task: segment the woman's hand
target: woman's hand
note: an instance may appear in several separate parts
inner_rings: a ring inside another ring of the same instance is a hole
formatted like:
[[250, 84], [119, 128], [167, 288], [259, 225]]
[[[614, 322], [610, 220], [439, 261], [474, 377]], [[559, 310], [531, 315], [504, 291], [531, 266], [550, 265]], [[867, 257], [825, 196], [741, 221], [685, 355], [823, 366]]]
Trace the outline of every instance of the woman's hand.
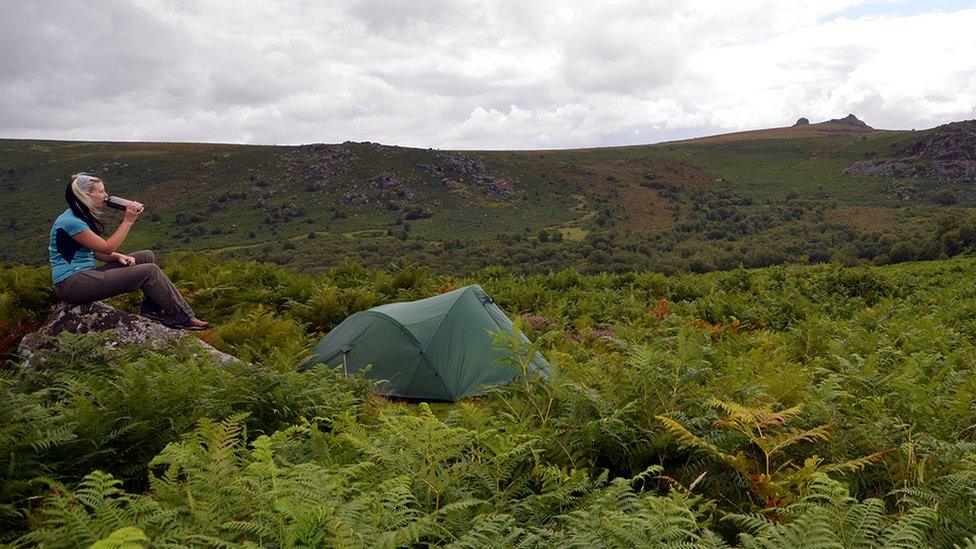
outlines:
[[136, 264], [136, 258], [132, 256], [124, 255], [125, 254], [116, 253], [116, 261], [117, 261], [124, 266], [131, 266]]
[[138, 202], [130, 202], [126, 208], [124, 216], [124, 221], [132, 223], [136, 221], [143, 210], [143, 204]]

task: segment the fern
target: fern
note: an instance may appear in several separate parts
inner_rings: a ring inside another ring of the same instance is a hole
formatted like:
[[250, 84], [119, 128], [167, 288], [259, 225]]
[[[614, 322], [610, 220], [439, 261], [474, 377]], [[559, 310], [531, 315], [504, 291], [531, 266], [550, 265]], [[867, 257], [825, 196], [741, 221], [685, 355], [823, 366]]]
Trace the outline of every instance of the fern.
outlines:
[[176, 544], [188, 534], [187, 525], [175, 512], [165, 509], [149, 498], [127, 494], [120, 489], [120, 482], [109, 474], [95, 472], [83, 478], [74, 492], [54, 482], [55, 494], [46, 499], [46, 504], [34, 518], [34, 529], [16, 541], [19, 546], [77, 547], [100, 543], [105, 547], [126, 546], [127, 542], [141, 542], [149, 536], [145, 533], [152, 530], [154, 543], [163, 546]]
[[446, 546], [452, 549], [478, 549], [486, 547], [509, 547], [515, 545], [515, 541], [523, 535], [523, 530], [517, 526], [514, 518], [506, 514], [488, 514], [478, 516], [473, 523], [472, 527], [465, 532], [462, 536]]
[[740, 536], [741, 545], [748, 548], [829, 547], [890, 548], [926, 547], [932, 539], [935, 511], [926, 507], [913, 508], [908, 514], [898, 517], [886, 517], [883, 502], [875, 499], [859, 502], [849, 496], [844, 486], [820, 473], [816, 473], [811, 481], [809, 494], [800, 501], [782, 509], [782, 516], [789, 522], [773, 521], [758, 516], [734, 515], [728, 518], [750, 531]]
[[954, 547], [958, 549], [976, 549], [976, 535], [975, 535], [968, 538], [964, 541], [964, 545], [955, 544]]
[[136, 527], [129, 527], [121, 528], [113, 532], [107, 537], [92, 544], [90, 549], [133, 549], [145, 546], [150, 540], [142, 530]]
[[[822, 464], [822, 459], [817, 456], [808, 457], [800, 467], [791, 460], [783, 460], [782, 455], [786, 449], [805, 443], [821, 442], [829, 439], [830, 427], [823, 425], [805, 429], [792, 428], [786, 425], [787, 421], [797, 418], [803, 408], [796, 406], [775, 412], [766, 407], [751, 408], [727, 401], [713, 400], [710, 405], [725, 412], [728, 416], [716, 422], [716, 426], [730, 430], [744, 437], [749, 446], [738, 448], [735, 454], [727, 452], [697, 436], [673, 419], [663, 416], [656, 418], [680, 445], [702, 451], [731, 467], [748, 482], [752, 491], [763, 500], [766, 506], [777, 506], [788, 502], [797, 488], [801, 488], [814, 472], [854, 471], [876, 462], [888, 454], [883, 452], [840, 463]], [[760, 459], [750, 459], [748, 451], [759, 450]]]
[[[976, 284], [968, 275], [976, 260], [851, 270], [834, 266], [794, 267], [670, 276], [648, 273], [585, 275], [570, 271], [541, 276], [514, 276], [494, 267], [467, 281], [437, 277], [411, 266], [376, 272], [348, 262], [319, 275], [292, 273], [268, 264], [211, 262], [188, 256], [166, 268], [197, 309], [220, 328], [202, 337], [255, 358], [253, 364], [218, 366], [194, 354], [192, 343], [154, 350], [138, 346], [108, 350], [103, 335], [68, 334], [30, 372], [12, 363], [0, 370], [0, 544], [65, 547], [131, 542], [160, 546], [631, 546], [724, 547], [724, 538], [744, 546], [965, 546], [976, 527], [973, 441], [976, 348]], [[295, 373], [304, 344], [351, 312], [380, 303], [429, 296], [445, 285], [481, 282], [507, 311], [548, 319], [532, 330], [534, 347], [519, 343], [521, 364], [540, 348], [555, 366], [551, 379], [524, 378], [478, 399], [452, 404], [414, 405], [373, 398], [370, 382], [324, 369]], [[10, 317], [14, 331], [0, 339], [8, 348], [50, 301], [49, 273], [4, 267], [0, 269], [0, 314]], [[613, 328], [614, 338], [587, 336], [595, 328]]]

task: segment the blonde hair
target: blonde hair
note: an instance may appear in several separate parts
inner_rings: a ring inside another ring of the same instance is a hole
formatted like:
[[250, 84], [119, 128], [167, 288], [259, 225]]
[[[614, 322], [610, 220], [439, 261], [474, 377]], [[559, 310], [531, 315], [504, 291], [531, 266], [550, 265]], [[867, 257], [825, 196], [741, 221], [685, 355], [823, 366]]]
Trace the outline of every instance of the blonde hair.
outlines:
[[97, 214], [101, 212], [100, 204], [96, 204], [88, 194], [96, 182], [102, 182], [99, 178], [88, 174], [80, 173], [72, 176], [64, 191], [65, 199], [70, 209], [78, 218], [83, 220], [95, 234], [101, 235], [104, 230], [104, 226]]
[[100, 178], [84, 173], [80, 173], [72, 176], [71, 189], [74, 196], [90, 210], [95, 215], [101, 211], [101, 204], [95, 204], [92, 200], [88, 193], [92, 188], [95, 183], [102, 183]]

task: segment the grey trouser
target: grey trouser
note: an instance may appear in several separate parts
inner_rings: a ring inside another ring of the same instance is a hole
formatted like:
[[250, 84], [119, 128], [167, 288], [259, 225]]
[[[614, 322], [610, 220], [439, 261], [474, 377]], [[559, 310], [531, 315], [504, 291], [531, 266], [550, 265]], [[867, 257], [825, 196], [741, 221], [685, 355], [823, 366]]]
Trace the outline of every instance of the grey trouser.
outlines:
[[158, 317], [168, 324], [180, 324], [194, 317], [194, 313], [183, 297], [157, 264], [154, 253], [148, 249], [129, 254], [136, 258], [136, 265], [126, 266], [116, 261], [109, 262], [96, 269], [80, 271], [55, 285], [55, 293], [60, 300], [70, 303], [88, 303], [129, 292], [142, 289], [144, 297], [140, 310], [141, 314], [150, 314]]

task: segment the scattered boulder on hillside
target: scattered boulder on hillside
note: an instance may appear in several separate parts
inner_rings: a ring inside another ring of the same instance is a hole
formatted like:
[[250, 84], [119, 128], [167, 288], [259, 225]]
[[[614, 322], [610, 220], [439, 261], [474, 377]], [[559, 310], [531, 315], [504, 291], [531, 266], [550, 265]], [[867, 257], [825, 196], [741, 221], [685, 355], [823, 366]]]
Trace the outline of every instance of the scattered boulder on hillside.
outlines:
[[344, 145], [357, 144], [362, 145], [368, 147], [373, 150], [379, 152], [386, 152], [391, 148], [378, 142], [374, 142], [368, 141], [358, 143], [353, 141], [346, 141], [343, 143]]
[[112, 161], [110, 162], [106, 162], [94, 167], [87, 168], [85, 173], [98, 174], [106, 174], [110, 173], [115, 174], [126, 171], [129, 167], [129, 164], [116, 161]]
[[860, 161], [854, 163], [844, 170], [844, 174], [863, 174], [902, 178], [928, 177], [941, 181], [961, 181], [976, 183], [976, 120], [947, 124], [923, 133], [920, 137], [895, 152], [893, 156]]
[[873, 129], [868, 125], [864, 122], [859, 119], [853, 114], [848, 114], [847, 116], [842, 118], [836, 119], [832, 119], [825, 122], [827, 124], [833, 124], [849, 126], [853, 127], [869, 129]]
[[809, 120], [805, 117], [802, 117], [798, 119], [794, 125], [795, 126], [801, 126], [808, 125], [810, 124]]
[[364, 192], [356, 190], [351, 190], [343, 193], [342, 199], [344, 203], [352, 205], [364, 205], [369, 203], [369, 198]]
[[462, 186], [460, 182], [455, 178], [445, 172], [445, 169], [442, 165], [434, 164], [421, 163], [416, 166], [426, 174], [441, 181], [447, 189], [452, 191], [460, 189]]
[[385, 172], [377, 175], [370, 179], [367, 183], [368, 187], [380, 191], [380, 199], [387, 201], [399, 201], [410, 200], [416, 197], [416, 193], [406, 181], [389, 172]]
[[483, 189], [487, 195], [506, 198], [517, 194], [517, 178], [494, 174], [489, 171], [482, 161], [460, 153], [452, 152], [442, 152], [437, 155], [440, 164], [418, 164], [419, 168], [430, 175], [438, 178], [451, 190], [461, 187], [459, 181], [470, 183], [470, 187]]
[[303, 216], [305, 213], [305, 208], [301, 206], [301, 203], [296, 195], [291, 195], [285, 203], [267, 204], [260, 202], [265, 218], [271, 221], [285, 221]]
[[913, 185], [899, 184], [892, 186], [891, 191], [902, 201], [912, 201], [917, 199], [919, 191], [919, 188]]
[[60, 303], [54, 306], [46, 322], [36, 331], [25, 336], [19, 344], [18, 350], [26, 367], [37, 367], [43, 364], [43, 351], [55, 348], [57, 344], [57, 336], [63, 332], [75, 333], [112, 332], [111, 338], [107, 346], [112, 349], [129, 344], [146, 344], [155, 349], [166, 347], [184, 338], [192, 338], [200, 347], [200, 356], [210, 356], [216, 363], [223, 364], [239, 362], [237, 358], [217, 350], [205, 342], [191, 336], [184, 331], [169, 328], [157, 322], [144, 317], [124, 312], [104, 304], [97, 302], [92, 304], [78, 305]]
[[392, 210], [407, 208], [418, 196], [417, 192], [408, 181], [390, 172], [382, 172], [364, 181], [355, 182], [345, 187], [345, 191], [341, 198], [346, 204], [359, 205], [373, 204]]
[[885, 176], [904, 178], [913, 178], [924, 175], [918, 166], [913, 165], [910, 161], [898, 159], [873, 159], [854, 162], [842, 171], [846, 175], [859, 174]]
[[287, 180], [297, 180], [306, 184], [306, 190], [328, 192], [331, 188], [329, 182], [331, 178], [348, 172], [358, 159], [357, 155], [346, 145], [313, 144], [296, 147], [281, 157], [279, 164], [279, 171]]

